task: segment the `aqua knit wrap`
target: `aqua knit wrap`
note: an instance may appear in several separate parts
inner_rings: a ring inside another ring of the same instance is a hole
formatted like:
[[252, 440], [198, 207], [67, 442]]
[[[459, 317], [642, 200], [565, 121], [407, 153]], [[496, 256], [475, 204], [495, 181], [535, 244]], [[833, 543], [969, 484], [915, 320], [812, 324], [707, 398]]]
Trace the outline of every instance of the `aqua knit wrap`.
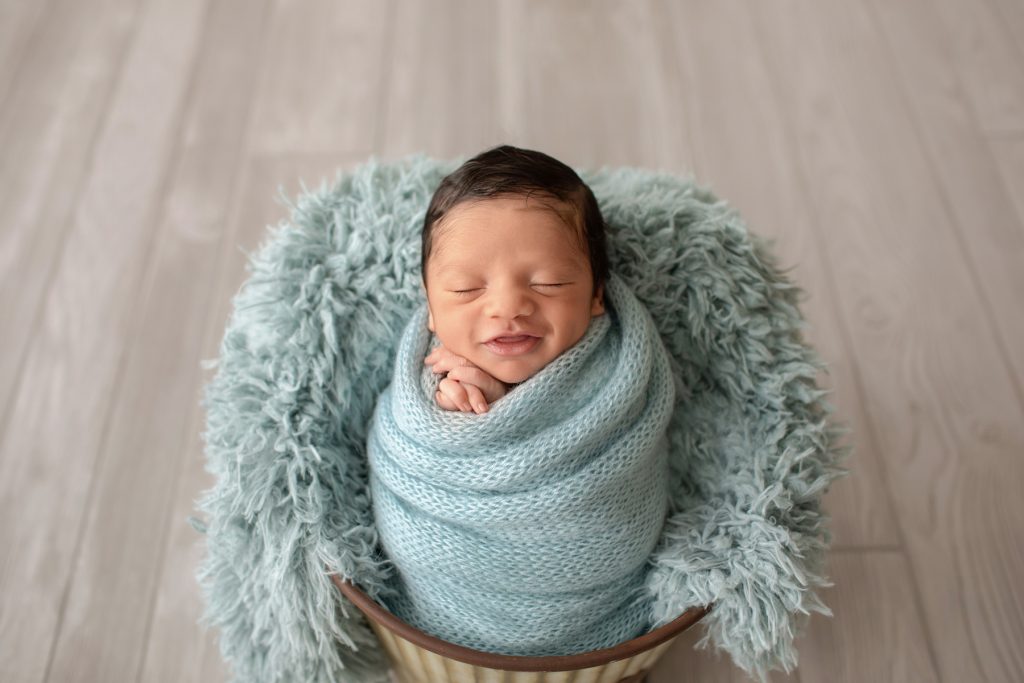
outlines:
[[415, 311], [399, 342], [392, 384], [383, 391], [374, 413], [367, 442], [374, 517], [385, 552], [398, 569], [398, 594], [385, 605], [404, 621], [447, 641], [485, 651], [527, 656], [566, 655], [609, 647], [647, 632], [652, 622], [650, 599], [644, 586], [649, 556], [661, 535], [668, 506], [667, 427], [673, 411], [675, 389], [667, 354], [649, 313], [614, 273], [607, 286], [607, 314], [592, 318], [584, 337], [481, 414], [445, 411], [434, 399], [441, 378], [422, 362], [433, 344], [425, 304]]

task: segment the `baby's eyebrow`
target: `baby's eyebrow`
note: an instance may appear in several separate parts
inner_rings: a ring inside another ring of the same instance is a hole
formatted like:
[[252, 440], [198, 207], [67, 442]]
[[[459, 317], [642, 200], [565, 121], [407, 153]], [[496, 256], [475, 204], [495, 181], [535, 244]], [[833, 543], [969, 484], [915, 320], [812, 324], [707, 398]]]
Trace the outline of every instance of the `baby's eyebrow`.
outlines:
[[439, 275], [446, 273], [450, 271], [461, 271], [465, 270], [465, 267], [458, 264], [450, 264], [439, 267], [437, 271]]
[[[566, 258], [559, 258], [547, 263], [544, 263], [537, 267], [543, 268], [547, 267], [560, 268], [565, 268], [578, 269], [580, 265], [577, 261]], [[437, 270], [438, 275], [446, 273], [450, 271], [459, 272], [464, 272], [473, 268], [473, 266], [454, 263], [449, 263], [439, 267]]]

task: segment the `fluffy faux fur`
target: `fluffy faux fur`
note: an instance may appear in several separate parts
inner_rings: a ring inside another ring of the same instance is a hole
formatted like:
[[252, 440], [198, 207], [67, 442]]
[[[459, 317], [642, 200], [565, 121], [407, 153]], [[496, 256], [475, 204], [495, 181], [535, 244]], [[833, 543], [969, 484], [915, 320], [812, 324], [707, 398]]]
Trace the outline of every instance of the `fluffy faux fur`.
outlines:
[[[217, 481], [198, 503], [207, 520], [192, 523], [207, 535], [207, 553], [198, 576], [207, 604], [202, 623], [220, 628], [221, 648], [238, 681], [375, 683], [386, 681], [387, 658], [363, 616], [333, 587], [326, 566], [377, 597], [394, 570], [380, 552], [367, 494], [366, 431], [376, 399], [390, 380], [395, 347], [415, 305], [423, 300], [420, 275], [420, 229], [428, 200], [441, 178], [459, 164], [415, 156], [391, 164], [372, 161], [290, 201], [291, 216], [250, 259], [248, 280], [238, 294], [205, 397], [207, 467]], [[669, 520], [652, 558], [648, 583], [661, 624], [696, 604], [714, 603], [704, 640], [730, 652], [737, 665], [754, 675], [797, 665], [793, 641], [811, 611], [829, 612], [815, 594], [825, 584], [822, 560], [830, 539], [819, 503], [849, 449], [836, 446], [841, 430], [828, 419], [831, 409], [814, 380], [822, 363], [801, 337], [800, 290], [778, 269], [767, 245], [748, 232], [736, 212], [691, 181], [635, 168], [580, 173], [595, 193], [607, 221], [611, 266], [648, 308], [670, 354], [679, 402], [670, 424], [671, 499]]]

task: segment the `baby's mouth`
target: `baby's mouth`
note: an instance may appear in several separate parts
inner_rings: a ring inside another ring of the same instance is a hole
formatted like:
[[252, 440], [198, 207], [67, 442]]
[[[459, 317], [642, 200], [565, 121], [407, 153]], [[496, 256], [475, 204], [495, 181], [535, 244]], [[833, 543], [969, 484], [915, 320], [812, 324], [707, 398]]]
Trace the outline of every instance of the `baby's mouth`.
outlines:
[[513, 335], [515, 336], [497, 337], [485, 343], [486, 347], [496, 354], [504, 356], [511, 356], [520, 355], [528, 352], [534, 348], [541, 338], [531, 335]]

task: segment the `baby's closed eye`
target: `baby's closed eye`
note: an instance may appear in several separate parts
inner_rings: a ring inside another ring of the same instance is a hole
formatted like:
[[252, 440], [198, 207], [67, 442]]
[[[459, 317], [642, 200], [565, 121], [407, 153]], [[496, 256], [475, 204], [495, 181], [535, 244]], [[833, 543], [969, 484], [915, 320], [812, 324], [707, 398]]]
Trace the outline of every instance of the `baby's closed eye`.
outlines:
[[[551, 288], [557, 288], [564, 287], [572, 283], [534, 283], [532, 287]], [[452, 293], [461, 296], [468, 295], [483, 289], [484, 288], [470, 288], [472, 289], [450, 290]]]

